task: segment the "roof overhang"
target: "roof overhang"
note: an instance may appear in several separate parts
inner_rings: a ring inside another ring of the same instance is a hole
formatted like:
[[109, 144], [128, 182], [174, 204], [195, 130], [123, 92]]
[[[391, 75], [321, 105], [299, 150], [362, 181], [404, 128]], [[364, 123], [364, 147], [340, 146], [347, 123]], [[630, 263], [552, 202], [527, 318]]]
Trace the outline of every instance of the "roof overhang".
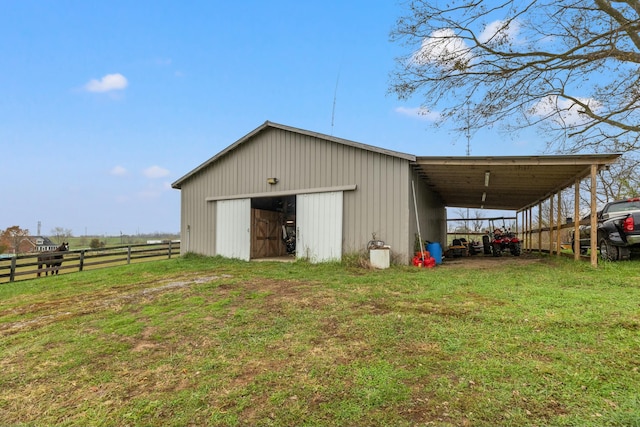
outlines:
[[599, 170], [616, 161], [621, 155], [617, 154], [606, 154], [535, 156], [463, 157], [427, 157], [417, 156], [414, 164], [419, 173], [433, 191], [438, 194], [447, 207], [460, 207], [484, 209], [521, 210], [533, 205], [589, 176], [593, 164]]

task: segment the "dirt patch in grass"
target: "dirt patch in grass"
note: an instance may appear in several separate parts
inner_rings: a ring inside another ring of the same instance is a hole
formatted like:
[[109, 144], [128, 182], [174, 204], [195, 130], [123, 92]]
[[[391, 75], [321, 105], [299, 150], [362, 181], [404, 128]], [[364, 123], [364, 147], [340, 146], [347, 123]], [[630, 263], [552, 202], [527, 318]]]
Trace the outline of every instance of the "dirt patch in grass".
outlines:
[[34, 303], [0, 312], [0, 316], [10, 316], [31, 315], [30, 319], [0, 324], [0, 337], [28, 330], [34, 330], [58, 321], [92, 313], [126, 304], [130, 304], [145, 299], [152, 299], [164, 293], [197, 284], [210, 282], [221, 278], [232, 277], [225, 275], [219, 276], [188, 276], [162, 281], [115, 287], [91, 293], [53, 299], [45, 302]]
[[482, 270], [504, 268], [508, 268], [527, 265], [547, 262], [546, 259], [536, 254], [523, 253], [519, 256], [506, 255], [498, 257], [478, 255], [456, 258], [445, 258], [443, 262], [436, 268], [473, 269]]

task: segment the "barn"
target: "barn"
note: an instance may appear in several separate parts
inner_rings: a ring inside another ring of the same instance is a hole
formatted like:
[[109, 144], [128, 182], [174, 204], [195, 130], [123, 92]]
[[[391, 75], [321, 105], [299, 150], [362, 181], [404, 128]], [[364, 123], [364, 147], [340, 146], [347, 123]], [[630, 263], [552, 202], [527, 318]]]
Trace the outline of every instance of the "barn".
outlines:
[[218, 255], [246, 260], [287, 256], [286, 238], [296, 234], [295, 257], [317, 262], [340, 260], [344, 254], [362, 252], [371, 240], [381, 240], [390, 246], [395, 262], [408, 263], [413, 253], [418, 226], [416, 219], [417, 211], [423, 241], [446, 242], [446, 212], [444, 202], [421, 175], [415, 156], [267, 121], [173, 183], [172, 187], [181, 191], [181, 251], [209, 255]]
[[[394, 262], [408, 263], [413, 254], [418, 231], [424, 241], [446, 243], [446, 206], [517, 211], [521, 221], [525, 250], [542, 249], [543, 244], [559, 254], [561, 226], [576, 234], [581, 223], [561, 224], [561, 195], [566, 188], [574, 187], [574, 210], [564, 212], [566, 217], [579, 218], [580, 181], [590, 177], [590, 196], [591, 226], [595, 229], [597, 172], [616, 161], [620, 153], [549, 156], [448, 157], [423, 157], [406, 154], [267, 121], [172, 184], [173, 188], [181, 190], [181, 251], [251, 260], [293, 255], [315, 262], [340, 260], [344, 254], [363, 252], [372, 240], [383, 241], [390, 246]], [[541, 218], [544, 202], [548, 202], [551, 225], [543, 231]], [[285, 242], [293, 235], [296, 243], [293, 253]], [[591, 263], [596, 264], [595, 251], [591, 251]], [[535, 212], [538, 216], [536, 231], [533, 219]]]

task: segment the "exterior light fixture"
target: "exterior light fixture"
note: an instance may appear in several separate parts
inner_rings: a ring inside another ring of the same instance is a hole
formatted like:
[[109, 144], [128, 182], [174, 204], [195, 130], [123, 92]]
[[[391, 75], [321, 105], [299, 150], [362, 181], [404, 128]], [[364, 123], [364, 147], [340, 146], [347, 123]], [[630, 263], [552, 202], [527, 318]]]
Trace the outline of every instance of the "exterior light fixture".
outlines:
[[486, 171], [485, 174], [485, 179], [484, 183], [485, 187], [487, 187], [489, 186], [490, 172], [491, 171]]
[[485, 202], [486, 198], [486, 192], [483, 192], [482, 196], [482, 200], [480, 201]]
[[271, 185], [274, 185], [278, 183], [278, 178], [273, 177], [271, 178], [267, 178], [267, 183]]

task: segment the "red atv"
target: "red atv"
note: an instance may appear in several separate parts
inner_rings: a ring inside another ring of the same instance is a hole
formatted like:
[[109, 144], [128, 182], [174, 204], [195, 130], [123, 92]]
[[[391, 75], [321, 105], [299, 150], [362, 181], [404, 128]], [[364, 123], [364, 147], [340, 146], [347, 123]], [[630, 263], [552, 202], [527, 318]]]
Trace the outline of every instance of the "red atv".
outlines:
[[502, 256], [502, 253], [508, 251], [514, 256], [521, 256], [521, 244], [519, 239], [514, 232], [509, 229], [504, 230], [499, 228], [496, 228], [493, 233], [491, 243], [493, 257], [498, 257]]

